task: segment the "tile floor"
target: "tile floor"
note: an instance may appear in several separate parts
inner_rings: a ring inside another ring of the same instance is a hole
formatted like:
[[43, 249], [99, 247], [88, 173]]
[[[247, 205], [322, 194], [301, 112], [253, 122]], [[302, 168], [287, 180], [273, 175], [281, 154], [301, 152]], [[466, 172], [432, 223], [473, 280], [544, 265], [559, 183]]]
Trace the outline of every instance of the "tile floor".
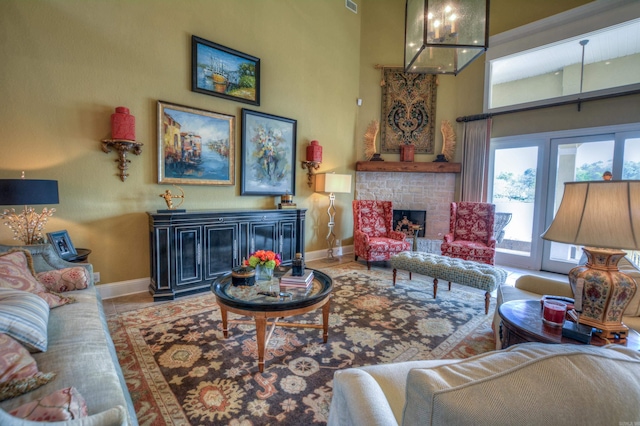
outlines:
[[[107, 317], [117, 315], [117, 314], [150, 306], [156, 306], [160, 303], [167, 303], [154, 301], [151, 295], [147, 292], [143, 292], [130, 295], [103, 300], [103, 305], [105, 313]], [[501, 267], [509, 273], [505, 284], [513, 285], [519, 276], [527, 274], [532, 274], [559, 279], [567, 279], [564, 275], [541, 271], [531, 271], [522, 269], [507, 267]], [[307, 266], [312, 268], [321, 270], [329, 265], [335, 265], [335, 263], [328, 264], [325, 260], [315, 260], [307, 262]], [[338, 261], [344, 263], [353, 261], [353, 255], [347, 255], [339, 258]], [[390, 268], [388, 263], [384, 264], [379, 262], [374, 265]], [[493, 295], [495, 298], [495, 291]]]

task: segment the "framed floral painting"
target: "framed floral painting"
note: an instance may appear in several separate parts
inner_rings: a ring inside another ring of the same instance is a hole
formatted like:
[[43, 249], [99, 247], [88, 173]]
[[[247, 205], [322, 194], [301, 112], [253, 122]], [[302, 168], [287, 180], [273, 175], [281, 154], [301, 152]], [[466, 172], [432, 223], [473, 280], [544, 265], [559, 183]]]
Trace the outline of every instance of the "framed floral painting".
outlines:
[[297, 121], [296, 120], [245, 109], [242, 109], [242, 128], [241, 195], [281, 195], [288, 193], [295, 196], [295, 174]]

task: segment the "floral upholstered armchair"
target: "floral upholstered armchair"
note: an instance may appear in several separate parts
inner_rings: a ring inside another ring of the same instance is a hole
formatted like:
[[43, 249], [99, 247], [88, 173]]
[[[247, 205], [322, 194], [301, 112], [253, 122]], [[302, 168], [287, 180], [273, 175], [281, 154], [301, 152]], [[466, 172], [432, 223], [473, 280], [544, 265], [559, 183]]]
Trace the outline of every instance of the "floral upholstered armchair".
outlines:
[[493, 235], [495, 216], [495, 205], [490, 203], [466, 202], [453, 202], [450, 206], [450, 232], [444, 236], [444, 241], [441, 246], [441, 254], [445, 256], [480, 262], [493, 265], [495, 260], [495, 252], [496, 240]]
[[353, 200], [354, 228], [354, 243], [355, 261], [360, 257], [366, 260], [368, 269], [370, 269], [370, 262], [389, 260], [392, 255], [410, 249], [411, 244], [405, 240], [406, 236], [403, 232], [393, 230], [393, 207], [391, 201], [360, 200]]

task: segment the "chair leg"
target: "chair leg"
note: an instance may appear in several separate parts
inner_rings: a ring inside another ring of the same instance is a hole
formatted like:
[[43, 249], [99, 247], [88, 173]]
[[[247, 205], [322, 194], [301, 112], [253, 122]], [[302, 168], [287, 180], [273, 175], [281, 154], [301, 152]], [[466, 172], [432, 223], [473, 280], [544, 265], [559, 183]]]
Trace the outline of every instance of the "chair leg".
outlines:
[[371, 269], [371, 265], [370, 261], [367, 261], [367, 267], [369, 271]]
[[433, 281], [433, 289], [434, 299], [436, 299], [438, 283], [438, 279], [436, 278], [434, 278]]
[[485, 297], [485, 315], [488, 314], [489, 307], [490, 303], [490, 297], [491, 297], [489, 292], [486, 292]]
[[393, 284], [395, 287], [396, 283], [397, 271], [394, 267], [393, 272]]
[[448, 285], [448, 289], [450, 292], [451, 288], [451, 283], [449, 280]]
[[358, 255], [354, 255], [354, 261], [357, 261], [358, 259]]
[[409, 278], [411, 281], [412, 277], [412, 272], [409, 272]]

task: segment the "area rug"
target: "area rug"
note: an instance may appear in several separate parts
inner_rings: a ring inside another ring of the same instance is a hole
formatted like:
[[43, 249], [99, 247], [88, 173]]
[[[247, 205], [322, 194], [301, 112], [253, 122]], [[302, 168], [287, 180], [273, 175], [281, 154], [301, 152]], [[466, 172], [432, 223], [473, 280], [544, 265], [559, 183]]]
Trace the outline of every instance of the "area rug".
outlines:
[[[254, 324], [231, 323], [228, 339], [223, 337], [220, 313], [213, 296], [209, 294], [186, 298], [118, 315], [109, 319], [109, 327], [125, 377], [141, 425], [275, 425], [326, 424], [332, 392], [332, 377], [336, 370], [357, 366], [425, 359], [463, 358], [494, 349], [495, 345], [490, 327], [493, 309], [485, 316], [483, 292], [456, 285], [448, 292], [445, 285], [433, 300], [431, 278], [414, 275], [412, 280], [400, 273], [397, 285], [393, 287], [390, 269], [367, 270], [357, 262], [322, 270], [333, 278], [334, 286], [331, 308], [328, 343], [323, 344], [321, 330], [309, 328], [276, 327], [267, 349], [264, 373], [258, 373]], [[321, 310], [287, 320], [321, 325]], [[238, 315], [230, 314], [230, 319], [240, 319]]]

